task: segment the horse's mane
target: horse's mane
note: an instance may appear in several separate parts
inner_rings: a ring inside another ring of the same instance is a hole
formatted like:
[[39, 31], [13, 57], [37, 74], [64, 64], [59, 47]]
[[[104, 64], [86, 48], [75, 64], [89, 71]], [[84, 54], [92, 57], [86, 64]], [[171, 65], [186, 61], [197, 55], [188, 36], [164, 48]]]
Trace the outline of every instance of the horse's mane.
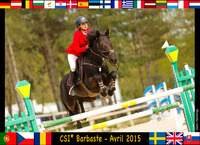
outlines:
[[96, 39], [96, 35], [95, 37], [96, 33], [96, 29], [91, 29], [93, 30], [89, 30], [88, 33], [86, 37], [89, 41], [89, 47], [92, 47], [93, 43]]
[[[92, 48], [93, 44], [93, 43], [96, 39], [96, 35], [95, 37], [97, 29], [92, 29], [90, 30], [89, 30], [87, 35], [86, 38], [88, 39], [89, 43], [89, 47]], [[90, 49], [87, 49], [87, 51], [82, 53], [84, 55], [88, 54], [89, 52], [90, 54]], [[100, 33], [100, 36], [103, 36], [105, 34]]]

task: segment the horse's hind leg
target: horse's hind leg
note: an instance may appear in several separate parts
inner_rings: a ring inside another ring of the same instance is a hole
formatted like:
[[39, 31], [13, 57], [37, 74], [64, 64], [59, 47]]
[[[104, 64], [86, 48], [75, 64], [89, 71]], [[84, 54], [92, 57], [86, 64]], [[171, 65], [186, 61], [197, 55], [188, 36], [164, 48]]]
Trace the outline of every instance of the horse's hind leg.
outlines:
[[[79, 104], [81, 108], [82, 113], [86, 112], [85, 111], [83, 104], [83, 102], [81, 101], [79, 101]], [[81, 121], [85, 122], [83, 121], [86, 121], [86, 118], [83, 119]]]
[[[72, 108], [68, 110], [69, 112], [69, 114], [70, 116], [79, 114], [80, 113], [80, 109], [79, 105], [78, 100], [76, 100], [75, 105], [73, 109]], [[80, 128], [82, 128], [82, 125], [79, 119], [77, 122], [77, 126], [78, 130]], [[72, 127], [75, 123], [76, 122], [71, 122], [67, 124], [67, 127]], [[72, 112], [72, 110], [73, 110], [73, 111]]]
[[[80, 106], [78, 105], [80, 105], [78, 101], [77, 99], [75, 107], [76, 109], [76, 114], [82, 113], [80, 111]], [[80, 128], [82, 128], [82, 125], [79, 119], [77, 122], [77, 126], [78, 130]]]

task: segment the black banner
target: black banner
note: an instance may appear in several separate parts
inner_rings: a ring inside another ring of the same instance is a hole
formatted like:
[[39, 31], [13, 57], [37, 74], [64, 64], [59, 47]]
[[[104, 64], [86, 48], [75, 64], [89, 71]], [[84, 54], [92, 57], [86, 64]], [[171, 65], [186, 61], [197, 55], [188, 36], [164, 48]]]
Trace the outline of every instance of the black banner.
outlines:
[[5, 46], [5, 11], [4, 9], [0, 9], [0, 27], [1, 25], [0, 30], [0, 49], [1, 47], [0, 52], [1, 55], [0, 60], [0, 65], [1, 69], [0, 73], [1, 89], [1, 93], [2, 97], [0, 103], [0, 109], [1, 111], [0, 116], [1, 120], [0, 123], [1, 123], [0, 128], [0, 132], [4, 132], [5, 130], [5, 118], [4, 120], [5, 116], [5, 54], [4, 56], [5, 52], [5, 48], [4, 50]]
[[11, 3], [11, 0], [0, 0], [0, 3]]
[[52, 133], [52, 144], [57, 144], [62, 145], [69, 143], [88, 144], [92, 144], [113, 143], [119, 143], [134, 144], [138, 144], [142, 145], [149, 144], [149, 133], [137, 133], [133, 132], [127, 133], [119, 133], [115, 132], [111, 133], [99, 133], [87, 133], [89, 132], [83, 133], [73, 133], [67, 132], [69, 133]]
[[25, 1], [27, 0], [22, 0], [22, 8], [25, 8]]
[[195, 94], [195, 131], [198, 132], [200, 131], [200, 125], [199, 121], [200, 115], [200, 104], [199, 106], [200, 98], [200, 91], [198, 89], [200, 85], [199, 84], [199, 78], [200, 80], [199, 76], [200, 72], [199, 66], [200, 68], [199, 60], [200, 62], [199, 57], [199, 53], [196, 51], [199, 50], [200, 46], [200, 41], [199, 43], [200, 37], [200, 18], [199, 20], [200, 13], [200, 9], [195, 9], [195, 52], [196, 50], [195, 57], [195, 74], [198, 74], [196, 75], [195, 76], [195, 88], [197, 88]]

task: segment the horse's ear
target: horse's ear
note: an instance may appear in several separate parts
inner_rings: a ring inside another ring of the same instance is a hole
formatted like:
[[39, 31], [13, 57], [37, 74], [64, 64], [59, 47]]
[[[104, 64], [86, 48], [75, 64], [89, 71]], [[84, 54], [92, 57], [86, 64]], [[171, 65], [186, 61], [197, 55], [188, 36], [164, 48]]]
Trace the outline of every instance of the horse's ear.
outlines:
[[105, 35], [109, 36], [109, 30], [108, 27], [105, 33]]
[[98, 29], [96, 32], [96, 38], [99, 38], [100, 37], [100, 33]]

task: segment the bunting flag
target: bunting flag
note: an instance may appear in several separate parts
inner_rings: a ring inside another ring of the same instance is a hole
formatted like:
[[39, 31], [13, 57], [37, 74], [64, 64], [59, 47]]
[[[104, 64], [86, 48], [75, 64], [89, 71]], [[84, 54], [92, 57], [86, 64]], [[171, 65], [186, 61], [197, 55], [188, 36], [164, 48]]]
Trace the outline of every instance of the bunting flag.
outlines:
[[178, 0], [178, 8], [189, 8], [189, 0]]
[[133, 7], [133, 0], [122, 0], [122, 9], [132, 9]]
[[100, 8], [103, 9], [110, 9], [111, 7], [111, 0], [100, 0]]
[[0, 8], [6, 9], [10, 9], [11, 7], [11, 5], [10, 7], [11, 3], [2, 3], [1, 1], [0, 6]]
[[190, 0], [189, 7], [190, 8], [200, 8], [200, 0]]
[[111, 0], [111, 8], [116, 9], [121, 9], [122, 7], [122, 0]]
[[26, 0], [25, 3], [25, 7], [26, 9], [30, 9], [31, 8], [32, 10], [33, 6], [33, 0]]
[[183, 143], [185, 145], [191, 144], [192, 145], [199, 145], [200, 143], [200, 133], [198, 132], [184, 132]]
[[11, 0], [11, 8], [15, 8], [14, 9], [18, 8], [22, 8], [22, 0]]
[[178, 0], [167, 0], [167, 8], [178, 8]]
[[162, 145], [166, 144], [166, 133], [164, 132], [149, 132], [149, 145], [156, 145], [157, 144]]
[[49, 9], [54, 9], [55, 7], [55, 0], [44, 0], [44, 8]]
[[183, 143], [183, 132], [166, 132], [166, 145], [182, 145]]
[[156, 0], [156, 8], [167, 8], [167, 0]]
[[34, 145], [34, 133], [32, 132], [18, 132], [17, 135], [17, 145]]
[[156, 8], [156, 0], [144, 0], [144, 8]]
[[40, 9], [44, 8], [44, 0], [33, 0], [33, 8], [36, 9]]
[[77, 0], [67, 0], [67, 8], [72, 9], [73, 8], [77, 8]]
[[135, 0], [137, 1], [134, 0], [134, 4], [133, 5], [134, 7], [132, 8], [136, 8], [139, 9], [144, 8], [144, 1], [146, 0]]
[[92, 9], [99, 9], [100, 7], [100, 0], [89, 0], [89, 8]]
[[78, 8], [88, 8], [89, 6], [89, 1], [87, 0], [78, 0]]
[[36, 132], [38, 133], [34, 133], [34, 145], [51, 145], [51, 132]]
[[66, 0], [56, 0], [55, 3], [56, 1], [55, 8], [64, 8], [65, 10], [66, 6]]
[[17, 133], [15, 132], [9, 132], [5, 133], [0, 133], [0, 145], [17, 145]]

